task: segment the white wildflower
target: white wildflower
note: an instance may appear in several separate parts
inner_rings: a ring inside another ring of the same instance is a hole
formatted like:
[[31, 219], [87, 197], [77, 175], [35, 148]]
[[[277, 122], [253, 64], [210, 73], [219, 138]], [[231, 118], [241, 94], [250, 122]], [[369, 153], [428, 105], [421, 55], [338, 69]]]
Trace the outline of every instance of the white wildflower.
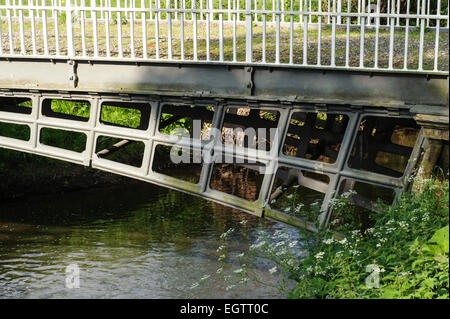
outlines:
[[270, 274], [273, 274], [277, 272], [278, 270], [276, 266], [274, 267], [269, 270]]
[[319, 260], [320, 259], [322, 259], [325, 253], [324, 252], [320, 252], [316, 254], [315, 257], [315, 258]]
[[224, 233], [220, 235], [220, 239], [226, 239], [234, 230], [234, 228], [231, 228], [225, 232]]
[[409, 225], [407, 222], [401, 221], [399, 222], [398, 223], [401, 228], [407, 228]]
[[356, 237], [360, 235], [360, 234], [359, 230], [353, 230], [351, 233], [352, 238], [353, 237]]
[[303, 207], [305, 205], [301, 203], [299, 204], [295, 207], [295, 212], [299, 213], [299, 211], [300, 213]]
[[220, 245], [216, 251], [218, 253], [219, 253], [226, 248], [224, 247], [226, 246], [221, 245], [221, 247]]
[[400, 272], [400, 274], [398, 275], [402, 276], [406, 276], [411, 275], [411, 272], [409, 271], [405, 272]]
[[249, 250], [255, 250], [260, 248], [265, 244], [267, 243], [265, 241], [261, 241], [255, 244], [252, 244], [249, 248]]
[[283, 245], [285, 243], [281, 241], [277, 243], [274, 248], [277, 248]]
[[357, 250], [353, 249], [354, 250], [350, 250], [350, 253], [355, 256], [357, 256], [361, 255], [361, 252]]
[[284, 247], [283, 249], [277, 252], [276, 253], [277, 256], [282, 256], [288, 253], [287, 252], [287, 251]]
[[329, 200], [329, 203], [330, 207], [333, 207], [337, 205], [339, 201], [338, 199], [333, 199]]
[[354, 195], [356, 195], [356, 191], [352, 190], [350, 190], [346, 192], [341, 195], [341, 198], [347, 199]]
[[340, 220], [339, 219], [335, 219], [329, 223], [332, 225], [334, 225], [340, 222]]

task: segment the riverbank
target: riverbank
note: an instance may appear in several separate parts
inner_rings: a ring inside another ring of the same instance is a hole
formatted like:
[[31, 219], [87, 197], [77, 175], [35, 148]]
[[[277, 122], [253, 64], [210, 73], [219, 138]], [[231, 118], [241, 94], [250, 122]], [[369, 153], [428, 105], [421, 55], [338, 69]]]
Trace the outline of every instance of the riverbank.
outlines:
[[[297, 287], [289, 293], [291, 298], [329, 298], [333, 299], [364, 298], [382, 298], [449, 299], [449, 184], [448, 179], [441, 180], [434, 178], [423, 181], [423, 193], [405, 192], [397, 204], [383, 209], [383, 214], [375, 215], [373, 227], [363, 229], [351, 221], [337, 229], [346, 234], [346, 238], [339, 240], [334, 239], [331, 231], [310, 236], [309, 255], [297, 265], [286, 270], [297, 282]], [[331, 227], [348, 214], [349, 202], [345, 196], [335, 204], [336, 213], [331, 221]]]

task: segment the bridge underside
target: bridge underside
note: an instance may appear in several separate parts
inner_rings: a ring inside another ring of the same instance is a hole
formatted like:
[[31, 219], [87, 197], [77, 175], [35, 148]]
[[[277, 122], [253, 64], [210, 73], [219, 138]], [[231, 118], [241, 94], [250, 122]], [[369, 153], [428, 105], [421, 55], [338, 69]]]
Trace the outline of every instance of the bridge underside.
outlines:
[[[0, 59], [0, 124], [23, 127], [28, 133], [23, 136], [0, 136], [0, 146], [68, 161], [112, 172], [186, 192], [254, 214], [314, 230], [318, 224], [326, 224], [331, 218], [330, 200], [353, 189], [356, 193], [350, 196], [354, 204], [364, 210], [376, 211], [375, 198], [379, 197], [390, 203], [409, 185], [408, 178], [416, 166], [426, 140], [424, 124], [439, 126], [448, 132], [448, 75], [429, 75], [405, 73], [350, 72], [346, 71], [231, 64], [163, 64], [126, 61], [110, 61], [50, 59], [15, 59]], [[84, 116], [60, 113], [55, 107], [61, 100], [78, 102], [85, 110]], [[107, 113], [118, 109], [127, 111], [131, 118], [137, 118], [136, 124], [124, 124], [108, 119]], [[57, 131], [67, 133], [70, 141], [79, 140], [76, 148], [51, 137]], [[235, 134], [234, 127], [247, 131], [255, 128], [254, 140]], [[185, 137], [179, 138], [173, 126], [184, 127]], [[189, 163], [174, 163], [171, 157], [189, 159]], [[196, 121], [201, 124], [198, 129], [192, 124]]]

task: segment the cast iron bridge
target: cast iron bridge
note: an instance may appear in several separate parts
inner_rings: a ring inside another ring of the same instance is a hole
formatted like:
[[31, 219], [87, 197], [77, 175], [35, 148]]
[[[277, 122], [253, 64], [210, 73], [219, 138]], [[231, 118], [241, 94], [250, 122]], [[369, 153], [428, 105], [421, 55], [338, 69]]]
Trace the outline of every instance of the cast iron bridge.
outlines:
[[[374, 200], [377, 196], [391, 203], [409, 184], [409, 178], [430, 138], [448, 140], [448, 0], [257, 0], [179, 0], [175, 1], [149, 0], [0, 0], [0, 125], [16, 128], [23, 134], [4, 133], [0, 138], [0, 146], [80, 164], [142, 180], [195, 195], [254, 214], [314, 230], [330, 221], [332, 199], [351, 190], [351, 202], [365, 210], [377, 210]], [[119, 122], [107, 115], [116, 112], [128, 115], [130, 121]], [[189, 163], [172, 163], [170, 155], [187, 156]], [[51, 137], [55, 132], [68, 134], [68, 140], [61, 142]], [[80, 113], [68, 112], [58, 108], [68, 102]], [[174, 127], [183, 128], [182, 138]]]

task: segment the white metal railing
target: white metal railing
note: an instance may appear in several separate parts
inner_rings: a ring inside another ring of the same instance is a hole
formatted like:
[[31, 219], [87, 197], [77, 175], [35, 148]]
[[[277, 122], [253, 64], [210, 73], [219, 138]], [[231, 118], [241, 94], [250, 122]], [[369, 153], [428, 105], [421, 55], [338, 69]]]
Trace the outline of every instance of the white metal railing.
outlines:
[[0, 0], [0, 56], [41, 57], [56, 57], [164, 61], [193, 61], [197, 63], [235, 63], [371, 70], [406, 71], [448, 74], [448, 0], [196, 0]]

